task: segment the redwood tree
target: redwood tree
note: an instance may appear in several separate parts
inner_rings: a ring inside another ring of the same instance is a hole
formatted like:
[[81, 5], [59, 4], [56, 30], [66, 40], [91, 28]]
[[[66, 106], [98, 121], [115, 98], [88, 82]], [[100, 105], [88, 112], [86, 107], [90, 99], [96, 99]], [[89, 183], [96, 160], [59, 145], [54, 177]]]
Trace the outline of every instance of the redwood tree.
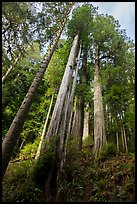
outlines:
[[95, 157], [97, 157], [99, 152], [101, 149], [103, 145], [107, 143], [105, 131], [105, 124], [104, 117], [103, 104], [102, 95], [101, 84], [99, 80], [99, 74], [100, 70], [99, 65], [99, 50], [97, 45], [95, 53], [95, 63], [94, 80], [94, 147], [93, 152], [95, 155]]
[[33, 101], [33, 99], [38, 87], [43, 76], [49, 63], [54, 51], [56, 47], [61, 34], [67, 20], [68, 15], [71, 9], [73, 4], [69, 4], [64, 16], [64, 19], [59, 26], [59, 27], [58, 31], [57, 31], [52, 44], [47, 55], [44, 60], [42, 65], [41, 65], [39, 70], [30, 87], [14, 119], [5, 138], [4, 139], [2, 146], [2, 177], [4, 176], [6, 169], [13, 153], [14, 148], [21, 131], [26, 117], [30, 107]]
[[77, 48], [78, 44], [78, 40], [79, 38], [78, 34], [77, 34], [74, 39], [73, 43], [68, 60], [64, 74], [60, 88], [56, 102], [53, 112], [52, 116], [48, 130], [46, 137], [46, 141], [48, 142], [50, 138], [50, 137], [59, 135], [58, 134], [59, 127], [61, 120], [61, 116], [64, 103], [67, 92], [71, 81], [72, 70], [74, 66], [74, 62], [76, 55]]

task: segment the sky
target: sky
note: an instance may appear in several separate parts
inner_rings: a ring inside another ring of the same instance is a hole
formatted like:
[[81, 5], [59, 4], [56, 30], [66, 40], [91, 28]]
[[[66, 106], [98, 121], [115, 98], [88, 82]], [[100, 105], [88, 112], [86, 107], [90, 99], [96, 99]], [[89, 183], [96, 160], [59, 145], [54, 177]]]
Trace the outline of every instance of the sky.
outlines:
[[91, 4], [95, 7], [99, 6], [98, 7], [98, 13], [101, 14], [107, 14], [112, 15], [115, 19], [119, 21], [119, 24], [122, 26], [119, 28], [124, 29], [126, 29], [126, 32], [127, 36], [131, 38], [135, 43], [135, 2], [91, 2]]
[[[134, 42], [135, 44], [135, 2], [91, 2], [91, 4], [95, 7], [99, 6], [98, 7], [98, 13], [101, 14], [105, 14], [112, 15], [115, 19], [119, 21], [119, 24], [122, 26], [119, 28], [123, 29], [127, 30], [126, 31], [127, 36], [131, 38]], [[61, 36], [61, 38], [67, 39], [63, 32]]]
[[[135, 2], [91, 2], [91, 4], [95, 7], [99, 6], [98, 7], [98, 13], [101, 14], [105, 14], [112, 15], [115, 19], [119, 21], [119, 24], [122, 26], [119, 28], [123, 29], [127, 30], [126, 31], [127, 36], [131, 38], [135, 43]], [[62, 38], [66, 37], [62, 35]]]

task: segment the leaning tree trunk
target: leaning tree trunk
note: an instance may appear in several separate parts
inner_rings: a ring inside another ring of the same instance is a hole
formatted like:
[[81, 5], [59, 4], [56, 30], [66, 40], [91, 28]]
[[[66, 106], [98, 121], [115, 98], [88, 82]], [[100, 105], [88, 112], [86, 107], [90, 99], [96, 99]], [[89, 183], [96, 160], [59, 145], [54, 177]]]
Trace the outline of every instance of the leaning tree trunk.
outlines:
[[95, 159], [98, 155], [103, 145], [107, 143], [105, 131], [104, 113], [103, 110], [103, 102], [102, 97], [101, 84], [99, 80], [99, 71], [100, 73], [99, 66], [99, 54], [98, 45], [96, 48], [95, 59], [95, 63], [94, 80], [94, 140], [93, 153], [95, 157]]
[[4, 76], [2, 78], [2, 83], [4, 83], [4, 82], [12, 70], [14, 66], [15, 64], [16, 66], [16, 64], [20, 58], [21, 57], [21, 53], [19, 53], [18, 57], [17, 57], [13, 63], [14, 64], [11, 64]]
[[50, 48], [47, 56], [44, 60], [42, 65], [41, 65], [39, 70], [30, 87], [28, 92], [23, 101], [14, 119], [5, 138], [2, 145], [2, 177], [4, 176], [6, 169], [13, 153], [13, 151], [20, 133], [23, 127], [24, 122], [33, 101], [34, 96], [40, 83], [43, 76], [49, 63], [55, 49], [59, 40], [61, 34], [65, 25], [65, 23], [67, 19], [68, 12], [67, 12], [64, 20], [61, 27], [57, 32], [55, 37], [53, 43]]
[[71, 121], [73, 105], [75, 92], [77, 76], [78, 74], [78, 70], [80, 58], [81, 50], [81, 45], [80, 47], [77, 62], [76, 70], [75, 75], [73, 82], [73, 85], [71, 85], [72, 83], [72, 73], [71, 73], [69, 85], [67, 93], [64, 104], [63, 113], [62, 111], [61, 121], [58, 134], [59, 134], [59, 144], [58, 149], [59, 155], [60, 171], [62, 171], [65, 160], [66, 154], [66, 149], [67, 143], [69, 136], [69, 130]]
[[66, 139], [67, 131], [68, 115], [68, 108], [70, 96], [70, 92], [71, 88], [70, 86], [67, 92], [69, 92], [66, 95], [63, 108], [61, 117], [61, 121], [58, 133], [59, 137], [58, 139], [57, 152], [58, 168], [58, 169], [62, 171], [63, 167], [64, 155], [64, 144]]
[[62, 161], [61, 162], [61, 166], [62, 168], [65, 161], [67, 152], [67, 146], [71, 131], [72, 119], [73, 112], [72, 112], [74, 100], [76, 87], [78, 73], [79, 69], [80, 61], [81, 50], [81, 46], [80, 44], [79, 53], [77, 59], [77, 63], [75, 71], [75, 76], [74, 76], [72, 88], [70, 97], [68, 105], [67, 115], [68, 119], [67, 124], [68, 124], [66, 128], [66, 140], [64, 142], [64, 157]]
[[46, 137], [46, 139], [47, 143], [48, 143], [51, 136], [57, 136], [58, 134], [59, 127], [61, 120], [61, 116], [64, 103], [64, 102], [68, 88], [69, 88], [69, 80], [72, 72], [73, 66], [74, 68], [74, 63], [76, 55], [77, 48], [78, 44], [78, 34], [77, 34], [74, 39], [73, 43], [68, 60], [64, 74], [62, 81], [57, 98], [55, 106], [53, 112], [52, 116], [48, 130]]
[[[63, 133], [64, 131], [65, 123], [62, 122], [62, 118], [63, 120], [65, 119], [66, 121], [66, 117], [67, 105], [65, 101], [69, 99], [70, 95], [70, 85], [72, 76], [72, 72], [74, 65], [76, 54], [78, 43], [78, 42], [79, 37], [77, 33], [73, 41], [73, 43], [68, 60], [64, 74], [57, 98], [54, 109], [53, 111], [51, 120], [49, 126], [48, 131], [46, 135], [46, 147], [51, 145], [50, 144], [51, 138], [56, 137], [55, 151], [55, 155], [54, 168], [49, 169], [48, 182], [47, 180], [45, 181], [46, 185], [50, 186], [50, 188], [48, 192], [48, 200], [56, 195], [53, 192], [53, 188], [55, 193], [58, 180], [58, 171], [60, 168], [60, 159], [62, 156], [62, 151], [60, 151], [62, 144], [63, 144], [64, 136], [61, 131], [61, 128], [63, 128]], [[43, 151], [46, 149], [44, 146]], [[61, 133], [61, 135], [58, 134]], [[44, 190], [47, 191], [47, 189]], [[63, 125], [62, 127], [60, 126]], [[63, 115], [64, 113], [64, 117]], [[50, 179], [49, 177], [50, 175]]]
[[[84, 119], [84, 93], [82, 93], [80, 94], [82, 95], [78, 94], [77, 99], [76, 108], [73, 120], [72, 133], [71, 131], [72, 137], [75, 137], [77, 142], [77, 148], [80, 152], [82, 149], [82, 139], [83, 135]], [[81, 82], [80, 82], [83, 87], [86, 86], [86, 73], [87, 57], [87, 48], [85, 45], [84, 50], [84, 52], [82, 64], [81, 75]]]
[[37, 160], [40, 155], [40, 153], [42, 149], [42, 145], [44, 140], [46, 131], [49, 118], [51, 111], [52, 106], [54, 97], [54, 95], [53, 93], [51, 100], [49, 108], [46, 119], [42, 133], [40, 140], [40, 141], [36, 154], [34, 159]]

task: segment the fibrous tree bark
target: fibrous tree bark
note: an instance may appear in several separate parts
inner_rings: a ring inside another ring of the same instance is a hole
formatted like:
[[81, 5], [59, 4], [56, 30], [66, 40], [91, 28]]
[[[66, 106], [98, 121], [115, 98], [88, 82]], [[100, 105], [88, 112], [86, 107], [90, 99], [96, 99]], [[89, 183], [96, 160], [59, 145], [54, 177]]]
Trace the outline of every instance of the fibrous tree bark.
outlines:
[[96, 46], [95, 55], [95, 63], [94, 80], [94, 140], [93, 153], [95, 157], [95, 159], [98, 155], [103, 145], [107, 143], [105, 131], [104, 113], [103, 108], [102, 92], [101, 87], [101, 83], [99, 79], [100, 73], [99, 75], [100, 70], [99, 65], [99, 52], [98, 45]]
[[81, 50], [81, 46], [80, 44], [79, 53], [77, 59], [77, 63], [75, 71], [75, 76], [74, 76], [72, 88], [70, 97], [68, 105], [67, 114], [68, 120], [67, 124], [68, 124], [66, 128], [66, 139], [64, 145], [64, 157], [62, 161], [61, 166], [63, 166], [63, 164], [65, 161], [66, 156], [67, 152], [67, 144], [71, 133], [72, 119], [73, 113], [72, 108], [73, 110], [74, 101], [76, 86], [78, 73], [79, 69], [80, 61]]
[[116, 139], [117, 149], [117, 153], [119, 153], [119, 140], [118, 129], [118, 125], [115, 117], [115, 122], [116, 134]]
[[[83, 95], [83, 101], [84, 105], [83, 103], [84, 109], [84, 119], [83, 130], [83, 134], [82, 139], [84, 140], [89, 134], [89, 102], [84, 99], [85, 98]], [[87, 64], [87, 54], [88, 50], [87, 45], [84, 45], [84, 52], [82, 66], [82, 84], [85, 88], [84, 91], [85, 91], [87, 84], [87, 68], [86, 70]]]
[[83, 140], [84, 140], [88, 137], [89, 133], [89, 104], [87, 101], [86, 106], [84, 109], [84, 121], [83, 134]]
[[74, 66], [74, 62], [75, 60], [76, 54], [78, 43], [78, 34], [77, 34], [74, 39], [73, 43], [68, 60], [64, 74], [59, 91], [55, 105], [52, 116], [49, 126], [48, 131], [46, 135], [46, 139], [47, 143], [48, 143], [51, 136], [57, 136], [58, 134], [59, 127], [61, 120], [61, 116], [64, 103], [68, 88], [69, 88], [69, 83], [70, 77], [72, 74], [72, 70]]
[[84, 112], [83, 99], [84, 98], [80, 95], [77, 96], [76, 108], [74, 116], [74, 120], [72, 130], [72, 137], [75, 139], [76, 145], [77, 150], [80, 151], [82, 150], [82, 139], [83, 133], [84, 117]]
[[127, 144], [126, 135], [125, 129], [123, 123], [122, 114], [119, 116], [122, 118], [120, 118], [121, 132], [122, 136], [121, 134], [122, 138], [123, 150], [124, 148], [127, 154], [128, 152], [128, 148]]
[[85, 45], [83, 45], [83, 56], [81, 72], [80, 79], [80, 86], [84, 87], [82, 88], [82, 92], [80, 93], [78, 93], [76, 107], [76, 109], [74, 117], [74, 122], [72, 131], [72, 135], [77, 138], [77, 147], [80, 152], [82, 149], [82, 140], [83, 136], [84, 122], [84, 109], [85, 97], [86, 81], [87, 73], [86, 75], [87, 58], [87, 46]]
[[[65, 71], [63, 77], [60, 87], [56, 102], [54, 108], [46, 137], [46, 143], [44, 149], [43, 147], [43, 151], [46, 151], [46, 147], [50, 146], [50, 143], [54, 137], [56, 141], [55, 146], [55, 151], [54, 170], [52, 167], [49, 171], [48, 179], [50, 177], [48, 180], [48, 184], [46, 185], [50, 186], [50, 189], [54, 189], [54, 192], [56, 192], [56, 187], [58, 180], [59, 171], [62, 157], [64, 141], [64, 135], [66, 124], [67, 117], [67, 113], [68, 101], [70, 97], [70, 90], [71, 86], [72, 72], [74, 65], [75, 60], [77, 51], [79, 37], [77, 33], [74, 38], [73, 42], [69, 56]], [[49, 197], [53, 197], [55, 196], [53, 192], [49, 190], [48, 195]], [[45, 182], [47, 183], [47, 179]]]
[[[42, 65], [41, 65], [39, 70], [30, 87], [15, 117], [3, 142], [2, 147], [2, 177], [4, 176], [6, 169], [13, 153], [13, 151], [20, 133], [23, 127], [24, 122], [29, 110], [31, 105], [33, 101], [34, 96], [40, 83], [43, 76], [49, 63], [55, 49], [59, 40], [59, 39], [64, 27], [67, 20], [67, 15], [69, 14], [70, 10], [70, 8], [69, 8], [65, 15], [64, 21], [62, 21], [62, 25], [58, 31], [57, 30], [56, 35], [51, 46], [47, 55], [44, 60]], [[72, 4], [71, 7], [72, 9]]]
[[123, 134], [123, 130], [121, 126], [121, 133], [122, 143], [123, 151], [125, 148], [124, 139]]
[[58, 133], [59, 137], [58, 145], [57, 150], [58, 148], [58, 160], [60, 164], [60, 165], [61, 170], [63, 166], [62, 163], [63, 165], [62, 161], [64, 160], [64, 152], [63, 152], [65, 140], [66, 140], [67, 131], [68, 115], [68, 108], [70, 96], [71, 86], [68, 87], [70, 88], [68, 88], [64, 103], [63, 109], [62, 110], [61, 121]]
[[128, 153], [128, 149], [126, 137], [126, 134], [124, 126], [123, 127], [123, 131], [124, 135], [125, 145], [126, 153]]
[[[84, 95], [85, 94], [84, 91], [86, 91], [82, 89], [83, 91], [84, 92], [78, 93], [77, 98], [76, 108], [74, 116], [74, 120], [72, 130], [72, 136], [76, 138], [77, 142], [77, 148], [80, 152], [82, 149], [82, 139], [83, 135], [84, 121], [84, 102], [85, 104]], [[83, 47], [83, 56], [81, 72], [80, 79], [80, 87], [81, 85], [84, 89], [86, 86], [86, 74], [87, 58], [87, 47], [85, 44]]]

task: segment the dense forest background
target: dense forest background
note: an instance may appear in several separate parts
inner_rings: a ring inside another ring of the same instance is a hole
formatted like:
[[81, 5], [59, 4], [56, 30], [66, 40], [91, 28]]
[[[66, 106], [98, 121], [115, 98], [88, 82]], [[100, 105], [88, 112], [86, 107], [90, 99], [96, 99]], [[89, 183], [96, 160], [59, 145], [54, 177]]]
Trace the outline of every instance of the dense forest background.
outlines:
[[135, 46], [133, 40], [128, 37], [125, 30], [121, 28], [120, 24], [112, 15], [98, 14], [98, 8], [89, 3], [61, 2], [2, 2], [2, 154], [3, 202], [59, 201], [64, 202], [73, 201], [108, 202], [117, 201], [134, 201], [135, 188], [134, 165], [135, 143]]

